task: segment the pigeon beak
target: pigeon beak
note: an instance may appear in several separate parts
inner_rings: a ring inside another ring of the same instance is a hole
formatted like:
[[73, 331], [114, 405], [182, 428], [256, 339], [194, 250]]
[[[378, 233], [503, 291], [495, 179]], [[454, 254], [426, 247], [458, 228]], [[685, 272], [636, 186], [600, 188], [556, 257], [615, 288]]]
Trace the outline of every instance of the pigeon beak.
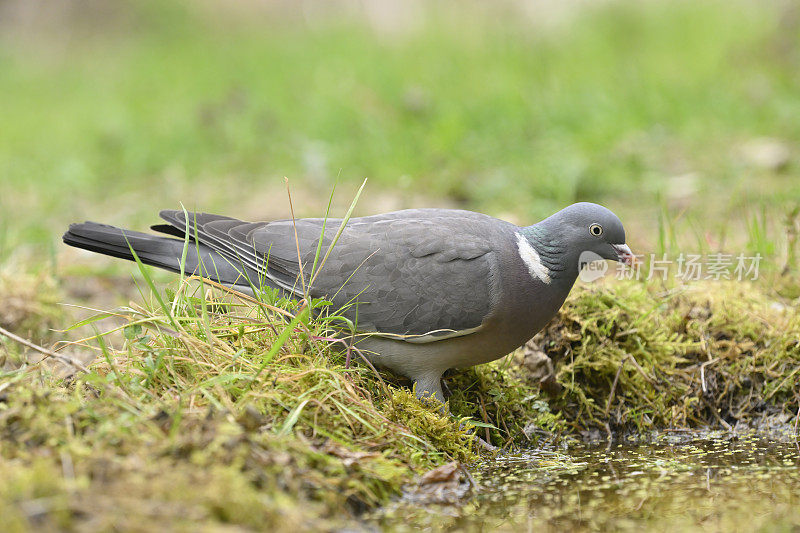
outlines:
[[611, 244], [617, 254], [618, 261], [628, 266], [631, 266], [637, 263], [637, 259], [629, 247], [625, 244]]

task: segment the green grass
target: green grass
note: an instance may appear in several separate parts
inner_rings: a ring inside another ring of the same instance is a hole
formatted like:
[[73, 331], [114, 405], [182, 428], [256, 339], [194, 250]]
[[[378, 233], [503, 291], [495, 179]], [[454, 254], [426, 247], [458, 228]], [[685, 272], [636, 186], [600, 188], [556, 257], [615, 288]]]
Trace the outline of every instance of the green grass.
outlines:
[[[530, 221], [575, 200], [598, 200], [653, 228], [656, 198], [671, 195], [670, 177], [694, 172], [698, 180], [689, 193], [688, 212], [718, 229], [720, 217], [738, 217], [745, 206], [796, 204], [800, 197], [795, 156], [782, 173], [746, 165], [737, 154], [740, 143], [756, 137], [774, 137], [794, 148], [800, 139], [798, 27], [778, 3], [716, 2], [623, 3], [585, 9], [550, 27], [507, 12], [451, 5], [427, 9], [419, 25], [397, 35], [375, 30], [356, 17], [326, 17], [311, 23], [270, 14], [207, 13], [180, 3], [131, 2], [105, 24], [95, 24], [93, 12], [80, 12], [75, 26], [7, 40], [0, 50], [0, 113], [6, 126], [0, 133], [0, 178], [15, 194], [2, 196], [3, 225], [20, 239], [52, 243], [54, 230], [77, 217], [112, 215], [118, 221], [139, 221], [158, 207], [188, 206], [261, 216], [275, 212], [266, 193], [285, 175], [307, 188], [328, 187], [331, 180], [360, 181], [365, 175], [409, 204], [420, 194]], [[359, 210], [373, 211], [367, 202]]]
[[[0, 494], [0, 504], [14, 524], [74, 528], [91, 520], [120, 525], [130, 513], [143, 514], [145, 523], [184, 527], [216, 523], [285, 530], [298, 527], [285, 516], [296, 516], [310, 527], [332, 526], [366, 509], [386, 502], [418, 473], [451, 460], [470, 462], [477, 457], [470, 431], [472, 411], [484, 391], [473, 372], [458, 395], [457, 417], [440, 413], [437, 405], [422, 405], [408, 389], [390, 385], [368, 365], [345, 366], [344, 356], [332, 350], [327, 320], [310, 318], [307, 309], [291, 301], [273, 305], [268, 295], [259, 300], [222, 293], [213, 296], [187, 278], [174, 293], [152, 292], [144, 306], [136, 305], [119, 313], [127, 318], [124, 347], [115, 351], [105, 339], [113, 330], [77, 342], [97, 351], [89, 372], [78, 372], [65, 380], [63, 369], [46, 361], [34, 363], [19, 357], [0, 374], [0, 426], [4, 479], [11, 480]], [[498, 388], [512, 375], [497, 368], [488, 380], [493, 384], [486, 401], [493, 419], [525, 412], [509, 400], [539, 395], [531, 385], [508, 394]], [[558, 419], [545, 410], [535, 419], [542, 428], [555, 428]], [[102, 314], [78, 324], [84, 331], [108, 315]], [[41, 507], [39, 522], [28, 510]], [[166, 510], [151, 509], [151, 501]]]
[[[533, 446], [537, 435], [617, 434], [663, 428], [772, 423], [796, 416], [800, 328], [796, 317], [800, 124], [800, 30], [790, 11], [777, 2], [615, 2], [581, 9], [550, 25], [504, 9], [446, 3], [425, 7], [413, 27], [390, 33], [352, 15], [304, 18], [270, 9], [216, 12], [181, 2], [129, 1], [103, 14], [81, 7], [62, 20], [1, 27], [0, 58], [0, 326], [43, 344], [87, 335], [82, 350], [97, 356], [89, 370], [64, 380], [62, 366], [41, 362], [4, 337], [0, 346], [0, 512], [10, 528], [186, 528], [226, 526], [321, 529], [339, 527], [365, 509], [384, 504], [418, 473], [451, 460], [474, 461], [476, 454], [467, 426], [499, 446]], [[290, 177], [297, 216], [322, 216], [334, 180], [350, 196], [365, 176], [371, 178], [355, 214], [426, 204], [469, 207], [529, 223], [577, 199], [606, 203], [622, 217], [635, 252], [760, 253], [766, 257], [761, 281], [741, 284], [616, 283], [577, 288], [557, 318], [536, 341], [555, 362], [554, 396], [546, 397], [515, 356], [449, 376], [451, 417], [417, 401], [399, 379], [344, 360], [325, 340], [328, 326], [285, 301], [269, 307], [164, 277], [136, 276], [141, 292], [117, 289], [131, 301], [111, 313], [125, 325], [98, 344], [96, 333], [113, 327], [90, 320], [69, 332], [62, 301], [112, 308], [123, 299], [109, 296], [108, 272], [130, 271], [131, 265], [68, 255], [57, 239], [68, 223], [85, 218], [144, 228], [161, 208], [180, 206], [255, 218], [289, 215], [282, 176]], [[741, 154], [744, 142], [769, 137], [790, 152], [779, 166], [760, 165]], [[98, 280], [87, 298], [77, 296], [77, 280]]]
[[[652, 429], [706, 427], [774, 427], [795, 417], [797, 406], [800, 322], [789, 306], [777, 307], [772, 291], [756, 285], [709, 282], [665, 291], [652, 285], [614, 283], [577, 292], [535, 342], [554, 361], [558, 390], [547, 397], [516, 355], [449, 376], [451, 416], [420, 402], [394, 377], [358, 363], [347, 369], [344, 356], [328, 342], [330, 321], [311, 317], [298, 303], [207, 291], [188, 278], [174, 290], [146, 294], [143, 302], [118, 311], [125, 344], [116, 349], [97, 333], [79, 342], [97, 353], [89, 369], [64, 378], [64, 363], [34, 362], [13, 351], [0, 376], [0, 471], [7, 482], [0, 491], [0, 509], [13, 527], [79, 528], [91, 522], [124, 528], [229, 525], [287, 530], [299, 522], [312, 529], [343, 526], [364, 511], [386, 503], [420, 472], [453, 460], [470, 463], [479, 457], [469, 428], [502, 447], [535, 446], [540, 435], [560, 436], [645, 434]], [[100, 323], [93, 318], [78, 324], [83, 332]], [[6, 353], [16, 348], [9, 339], [2, 339]]]

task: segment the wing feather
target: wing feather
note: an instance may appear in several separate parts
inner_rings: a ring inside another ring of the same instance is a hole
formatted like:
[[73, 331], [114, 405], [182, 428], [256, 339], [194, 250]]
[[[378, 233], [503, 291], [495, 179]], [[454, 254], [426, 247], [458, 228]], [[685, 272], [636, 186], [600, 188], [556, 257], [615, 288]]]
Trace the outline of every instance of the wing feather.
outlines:
[[[331, 298], [335, 308], [347, 307], [343, 314], [356, 321], [360, 331], [403, 336], [414, 342], [428, 342], [471, 332], [480, 327], [493, 308], [493, 280], [498, 261], [495, 247], [503, 232], [513, 226], [485, 215], [459, 210], [409, 210], [350, 220], [310, 290], [311, 296]], [[299, 289], [298, 244], [306, 282], [310, 279], [312, 265], [321, 237], [323, 254], [328, 250], [341, 220], [307, 219], [249, 223], [226, 217], [189, 213], [190, 221], [197, 220], [197, 236], [202, 243], [231, 259], [257, 271], [272, 284], [296, 293]], [[162, 218], [180, 230], [186, 228], [183, 211], [162, 212]]]

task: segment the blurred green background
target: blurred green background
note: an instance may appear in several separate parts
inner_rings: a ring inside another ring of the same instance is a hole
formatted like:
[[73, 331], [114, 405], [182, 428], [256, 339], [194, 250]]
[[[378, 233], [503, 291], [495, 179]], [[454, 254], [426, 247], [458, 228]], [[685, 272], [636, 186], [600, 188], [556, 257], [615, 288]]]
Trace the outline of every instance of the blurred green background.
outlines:
[[92, 0], [52, 2], [0, 0], [0, 253], [68, 254], [59, 237], [68, 222], [86, 219], [143, 227], [156, 221], [156, 210], [179, 205], [252, 219], [289, 216], [283, 177], [289, 177], [298, 216], [321, 215], [334, 181], [338, 181], [336, 213], [342, 213], [364, 176], [371, 179], [357, 210], [362, 214], [415, 206], [466, 207], [529, 224], [574, 201], [585, 200], [608, 204], [626, 223], [632, 245], [646, 249], [656, 244], [660, 216], [687, 222], [687, 233], [717, 245], [746, 230], [751, 213], [773, 212], [777, 220], [800, 201], [800, 10], [796, 2], [688, 1], [321, 2]]

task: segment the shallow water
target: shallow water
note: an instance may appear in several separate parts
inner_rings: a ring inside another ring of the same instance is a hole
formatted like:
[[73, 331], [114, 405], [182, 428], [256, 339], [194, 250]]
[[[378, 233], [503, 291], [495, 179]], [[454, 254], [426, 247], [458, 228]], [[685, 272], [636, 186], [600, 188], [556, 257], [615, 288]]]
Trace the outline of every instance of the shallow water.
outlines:
[[622, 443], [610, 445], [574, 445], [564, 449], [541, 449], [505, 455], [472, 469], [477, 486], [473, 498], [447, 505], [418, 505], [406, 498], [384, 510], [370, 522], [394, 531], [429, 528], [439, 530], [504, 531], [623, 530], [677, 531], [688, 530], [723, 531], [800, 531], [800, 446], [793, 438], [771, 439], [756, 435], [732, 437], [705, 433], [664, 434], [646, 443]]

